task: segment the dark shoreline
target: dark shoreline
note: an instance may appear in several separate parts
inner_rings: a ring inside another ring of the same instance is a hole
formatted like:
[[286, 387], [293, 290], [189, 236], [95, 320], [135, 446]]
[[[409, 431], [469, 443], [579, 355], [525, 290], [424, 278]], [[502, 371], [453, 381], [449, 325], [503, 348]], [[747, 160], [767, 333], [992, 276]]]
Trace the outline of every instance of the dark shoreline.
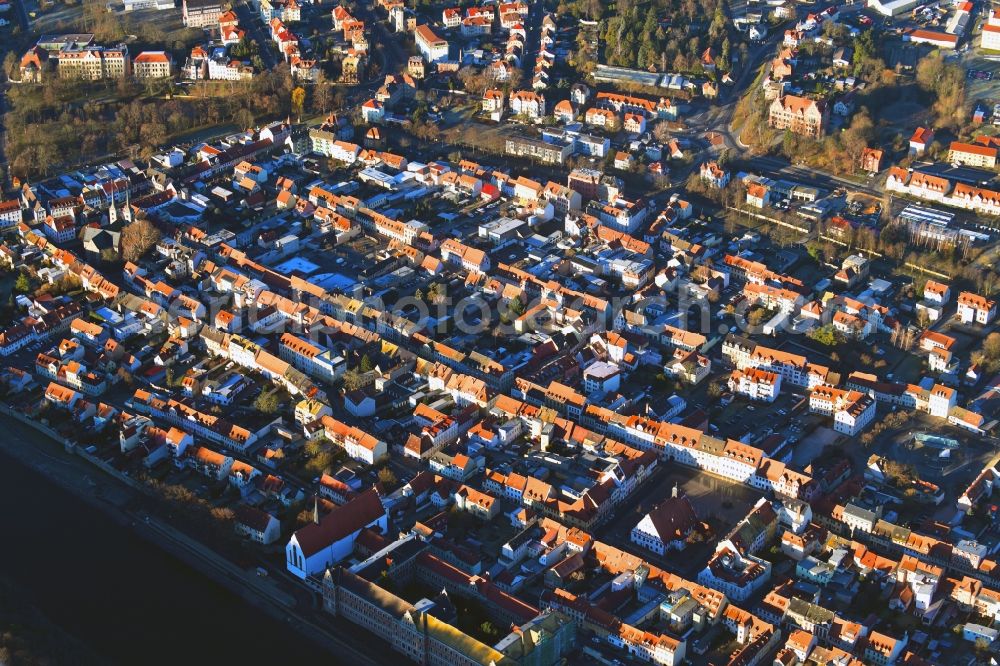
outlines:
[[[228, 580], [190, 549], [164, 535], [168, 529], [136, 524], [124, 508], [136, 492], [79, 457], [68, 453], [47, 435], [12, 417], [0, 414], [0, 493], [9, 514], [2, 520], [10, 544], [20, 544], [0, 553], [0, 570], [19, 573], [13, 583], [30, 605], [23, 610], [30, 615], [32, 607], [56, 630], [98, 655], [106, 663], [134, 663], [138, 653], [145, 664], [206, 663], [217, 662], [270, 663], [277, 659], [314, 659], [337, 664], [334, 638], [304, 626], [297, 626], [275, 600], [263, 598], [232, 577]], [[43, 550], [37, 558], [28, 548]]]
[[92, 652], [86, 644], [55, 623], [29, 600], [30, 592], [25, 586], [5, 573], [0, 573], [0, 648], [7, 648], [13, 666], [25, 664], [54, 666], [71, 663], [77, 666], [106, 666], [108, 662]]

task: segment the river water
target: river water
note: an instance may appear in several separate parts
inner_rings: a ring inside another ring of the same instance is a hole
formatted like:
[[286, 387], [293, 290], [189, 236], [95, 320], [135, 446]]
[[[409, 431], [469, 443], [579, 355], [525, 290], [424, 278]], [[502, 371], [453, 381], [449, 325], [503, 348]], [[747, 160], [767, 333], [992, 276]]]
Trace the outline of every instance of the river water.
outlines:
[[13, 581], [27, 599], [54, 623], [112, 664], [132, 665], [223, 664], [273, 664], [290, 663], [335, 664], [337, 659], [287, 626], [251, 606], [215, 582], [114, 522], [111, 518], [8, 455], [0, 451], [0, 575]]

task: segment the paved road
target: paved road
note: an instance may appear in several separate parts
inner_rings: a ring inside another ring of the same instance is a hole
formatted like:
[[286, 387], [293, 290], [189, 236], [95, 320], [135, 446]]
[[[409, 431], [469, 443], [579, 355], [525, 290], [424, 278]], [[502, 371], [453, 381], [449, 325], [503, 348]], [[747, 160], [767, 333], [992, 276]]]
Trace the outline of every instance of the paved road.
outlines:
[[750, 48], [745, 62], [741, 63], [739, 73], [733, 83], [728, 86], [722, 86], [717, 103], [706, 110], [687, 119], [686, 123], [690, 128], [704, 132], [716, 132], [722, 136], [728, 149], [740, 154], [746, 150], [746, 146], [740, 143], [733, 131], [734, 114], [737, 102], [745, 93], [748, 87], [753, 84], [761, 67], [773, 56], [776, 46], [781, 40], [781, 31], [776, 30], [767, 40]]
[[865, 193], [880, 199], [884, 193], [874, 186], [875, 180], [870, 178], [866, 183], [861, 183], [856, 180], [841, 177], [810, 167], [794, 165], [784, 158], [764, 156], [750, 158], [755, 171], [770, 177], [791, 179], [804, 184], [829, 190], [843, 187], [851, 190]]
[[381, 57], [383, 61], [382, 77], [379, 77], [377, 83], [381, 85], [385, 74], [394, 73], [405, 67], [408, 62], [408, 57], [402, 46], [401, 36], [395, 34], [389, 30], [383, 16], [378, 15], [372, 9], [374, 3], [358, 3], [356, 13], [358, 18], [373, 28], [373, 41], [372, 55]]
[[[739, 142], [738, 136], [733, 127], [734, 115], [737, 103], [749, 86], [753, 84], [761, 67], [773, 56], [776, 46], [780, 41], [781, 31], [776, 30], [767, 41], [751, 46], [744, 62], [739, 64], [739, 72], [732, 84], [721, 86], [719, 97], [714, 104], [684, 119], [684, 124], [692, 134], [704, 136], [710, 133], [716, 133], [722, 137], [725, 147], [731, 155], [738, 157], [746, 153], [747, 147]], [[685, 167], [672, 171], [671, 180], [676, 183], [685, 181], [691, 172], [706, 159], [711, 159], [708, 154], [713, 148], [706, 148], [703, 152], [704, 159], [694, 159]]]
[[523, 76], [521, 88], [530, 89], [533, 79], [534, 69], [540, 49], [540, 30], [543, 13], [542, 3], [536, 2], [529, 5], [529, 14], [525, 24], [526, 31], [525, 50], [522, 61]]
[[253, 11], [252, 7], [245, 0], [238, 4], [234, 4], [233, 8], [239, 19], [241, 27], [246, 30], [252, 39], [256, 41], [259, 47], [260, 56], [265, 66], [269, 70], [276, 66], [280, 61], [275, 54], [274, 43], [264, 28], [259, 14]]

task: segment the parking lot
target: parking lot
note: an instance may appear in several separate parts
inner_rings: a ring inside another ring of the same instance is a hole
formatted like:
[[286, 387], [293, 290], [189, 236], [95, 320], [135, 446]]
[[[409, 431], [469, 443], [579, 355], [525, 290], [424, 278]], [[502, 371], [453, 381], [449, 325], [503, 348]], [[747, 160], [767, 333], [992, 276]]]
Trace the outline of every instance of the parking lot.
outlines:
[[750, 401], [740, 396], [735, 397], [729, 404], [724, 405], [720, 413], [713, 418], [710, 428], [716, 436], [736, 439], [757, 445], [776, 433], [784, 435], [793, 446], [798, 442], [806, 425], [809, 421], [803, 394], [783, 390], [777, 399], [772, 403]]
[[[966, 96], [970, 101], [987, 103], [992, 109], [992, 104], [1000, 101], [1000, 94], [996, 82], [1000, 76], [1000, 57], [983, 53], [978, 47], [955, 56], [966, 71]], [[978, 38], [973, 37], [974, 43], [978, 43]]]

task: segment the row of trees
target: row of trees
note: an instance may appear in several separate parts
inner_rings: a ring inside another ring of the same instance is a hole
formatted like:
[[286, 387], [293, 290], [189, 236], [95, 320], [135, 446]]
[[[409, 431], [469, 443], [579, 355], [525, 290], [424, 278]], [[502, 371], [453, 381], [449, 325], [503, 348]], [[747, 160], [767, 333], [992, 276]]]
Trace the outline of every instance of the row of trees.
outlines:
[[[905, 411], [899, 411], [887, 413], [882, 420], [875, 423], [865, 432], [861, 435], [860, 440], [863, 445], [868, 446], [884, 433], [901, 428], [910, 420], [911, 415]], [[883, 468], [888, 477], [892, 474], [884, 468]]]
[[152, 496], [168, 511], [181, 513], [187, 520], [187, 524], [192, 526], [200, 537], [211, 537], [213, 542], [232, 543], [235, 539], [233, 525], [235, 517], [232, 510], [224, 507], [215, 507], [206, 499], [182, 485], [164, 482], [150, 476], [142, 476], [141, 480], [149, 487]]
[[[830, 227], [828, 221], [810, 223], [784, 211], [767, 210], [767, 215], [803, 227], [815, 226], [819, 239], [808, 246], [809, 254], [818, 262], [838, 263], [840, 258], [857, 251], [864, 253], [881, 255], [884, 259], [899, 265], [919, 266], [957, 281], [980, 293], [992, 293], [998, 281], [997, 270], [981, 261], [982, 249], [965, 242], [946, 246], [925, 236], [919, 242], [907, 225], [891, 221], [891, 202], [887, 195], [882, 203], [883, 214], [890, 222], [878, 228], [866, 225]], [[745, 188], [735, 181], [722, 190], [706, 187], [696, 173], [688, 179], [688, 189], [727, 207], [745, 208]], [[781, 225], [755, 222], [751, 224], [781, 246], [802, 241], [805, 233]], [[725, 227], [728, 232], [733, 232], [740, 221], [742, 213], [728, 211], [725, 216]]]
[[486, 89], [499, 88], [508, 92], [520, 88], [523, 76], [522, 70], [515, 68], [510, 71], [508, 81], [500, 83], [492, 73], [492, 69], [486, 68], [481, 70], [471, 66], [466, 66], [459, 70], [456, 75], [459, 82], [466, 91], [476, 96], [481, 96]]
[[[894, 223], [885, 225], [878, 229], [862, 226], [843, 231], [841, 238], [848, 248], [874, 251], [897, 263], [906, 263], [950, 276], [954, 280], [963, 281], [977, 291], [991, 293], [996, 280], [996, 273], [993, 268], [980, 265], [976, 261], [981, 250], [965, 242], [946, 247], [932, 241], [917, 243], [907, 225]], [[888, 212], [888, 201], [882, 209]]]
[[831, 347], [839, 345], [843, 342], [843, 337], [831, 323], [815, 328], [808, 333], [808, 337], [822, 345]]
[[[978, 292], [991, 293], [997, 282], [997, 272], [993, 266], [985, 266], [979, 260], [982, 250], [964, 240], [949, 245], [900, 223], [891, 221], [891, 202], [887, 195], [882, 203], [883, 214], [890, 222], [878, 228], [866, 225], [830, 227], [828, 221], [810, 223], [784, 211], [768, 210], [767, 215], [801, 227], [815, 226], [820, 240], [810, 245], [809, 251], [815, 260], [836, 263], [845, 255], [858, 251], [877, 254], [894, 263], [922, 267], [965, 283]], [[746, 189], [735, 181], [722, 190], [711, 188], [702, 183], [697, 174], [691, 174], [687, 184], [689, 190], [725, 206], [749, 210], [745, 203]], [[784, 226], [762, 222], [753, 224], [780, 246], [803, 241], [804, 233]], [[730, 211], [726, 214], [725, 225], [728, 232], [734, 231], [742, 213]]]

